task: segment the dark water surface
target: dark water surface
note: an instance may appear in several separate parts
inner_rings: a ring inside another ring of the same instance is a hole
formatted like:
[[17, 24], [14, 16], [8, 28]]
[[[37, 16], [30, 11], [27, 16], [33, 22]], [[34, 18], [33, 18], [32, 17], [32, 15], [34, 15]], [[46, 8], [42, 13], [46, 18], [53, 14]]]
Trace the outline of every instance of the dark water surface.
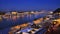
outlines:
[[33, 16], [35, 15], [31, 15], [31, 18], [29, 15], [28, 17], [24, 16], [24, 18], [15, 19], [17, 20], [15, 21], [14, 21], [11, 19], [8, 20], [4, 19], [1, 21], [0, 22], [0, 34], [8, 34], [9, 31], [11, 27], [17, 25], [29, 22], [31, 22], [35, 19], [37, 19], [46, 15], [36, 15], [36, 17]]

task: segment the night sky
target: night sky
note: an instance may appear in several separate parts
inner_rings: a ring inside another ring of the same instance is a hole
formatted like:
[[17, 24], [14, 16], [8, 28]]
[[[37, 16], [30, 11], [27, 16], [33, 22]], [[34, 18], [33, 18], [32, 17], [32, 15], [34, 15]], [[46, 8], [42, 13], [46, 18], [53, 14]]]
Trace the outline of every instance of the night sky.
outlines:
[[48, 10], [54, 10], [58, 8], [60, 8], [60, 0], [0, 0], [0, 10], [39, 10], [43, 9]]

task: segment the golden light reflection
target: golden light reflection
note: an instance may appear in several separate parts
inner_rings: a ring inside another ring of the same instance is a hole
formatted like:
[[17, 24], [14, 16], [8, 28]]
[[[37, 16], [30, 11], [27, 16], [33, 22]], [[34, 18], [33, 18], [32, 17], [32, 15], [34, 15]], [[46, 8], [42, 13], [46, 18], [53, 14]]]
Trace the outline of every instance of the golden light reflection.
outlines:
[[43, 18], [39, 19], [38, 19], [34, 21], [33, 20], [34, 24], [38, 24], [41, 23], [42, 19]]
[[12, 16], [12, 19], [15, 20], [17, 19], [17, 16]]
[[43, 20], [43, 18], [39, 18], [40, 22], [44, 21]]
[[24, 27], [28, 26], [28, 24], [27, 24], [23, 24], [19, 26]]
[[19, 25], [14, 27], [17, 29], [20, 29], [20, 26]]

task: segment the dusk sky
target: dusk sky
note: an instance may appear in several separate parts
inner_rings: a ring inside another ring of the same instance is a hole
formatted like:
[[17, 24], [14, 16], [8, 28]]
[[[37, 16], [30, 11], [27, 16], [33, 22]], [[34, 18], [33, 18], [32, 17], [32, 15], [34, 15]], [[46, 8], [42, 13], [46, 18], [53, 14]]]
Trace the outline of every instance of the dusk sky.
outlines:
[[43, 9], [48, 10], [54, 10], [58, 8], [60, 8], [60, 0], [0, 0], [0, 10], [39, 10]]

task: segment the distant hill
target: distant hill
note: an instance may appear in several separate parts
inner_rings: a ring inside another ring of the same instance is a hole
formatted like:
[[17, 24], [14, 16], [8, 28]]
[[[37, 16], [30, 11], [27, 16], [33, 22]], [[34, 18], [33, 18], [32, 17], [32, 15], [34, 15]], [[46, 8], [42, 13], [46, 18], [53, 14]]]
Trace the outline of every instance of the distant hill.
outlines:
[[56, 9], [53, 13], [53, 14], [58, 13], [60, 13], [60, 8]]

